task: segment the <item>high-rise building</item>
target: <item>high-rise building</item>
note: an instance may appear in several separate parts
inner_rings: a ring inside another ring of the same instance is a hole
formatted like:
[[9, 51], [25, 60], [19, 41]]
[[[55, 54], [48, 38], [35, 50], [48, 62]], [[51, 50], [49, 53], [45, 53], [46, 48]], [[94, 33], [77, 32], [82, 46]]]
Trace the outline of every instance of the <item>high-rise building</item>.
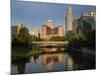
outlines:
[[70, 6], [67, 10], [67, 13], [65, 21], [65, 33], [68, 33], [69, 31], [73, 31], [73, 24], [72, 26], [73, 22], [73, 18], [72, 13], [72, 8]]

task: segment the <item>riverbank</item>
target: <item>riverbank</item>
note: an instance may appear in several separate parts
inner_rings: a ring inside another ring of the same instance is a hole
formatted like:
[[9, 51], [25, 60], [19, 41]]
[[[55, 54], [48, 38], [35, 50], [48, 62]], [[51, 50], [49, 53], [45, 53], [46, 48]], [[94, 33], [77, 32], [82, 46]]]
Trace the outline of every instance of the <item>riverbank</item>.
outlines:
[[12, 50], [11, 54], [12, 60], [12, 61], [16, 61], [22, 59], [23, 59], [32, 55], [38, 54], [41, 53], [37, 50], [34, 50], [26, 49], [24, 50]]
[[96, 51], [92, 48], [84, 47], [77, 49], [79, 48], [69, 47], [71, 51], [75, 51], [80, 52], [91, 55], [95, 55], [96, 53]]

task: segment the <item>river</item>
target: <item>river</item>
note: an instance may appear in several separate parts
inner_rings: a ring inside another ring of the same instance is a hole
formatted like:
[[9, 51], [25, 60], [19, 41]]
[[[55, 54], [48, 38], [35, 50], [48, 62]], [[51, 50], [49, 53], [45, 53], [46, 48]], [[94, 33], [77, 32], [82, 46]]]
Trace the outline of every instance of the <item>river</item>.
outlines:
[[[25, 60], [21, 62], [16, 62], [12, 64], [11, 69], [11, 73], [12, 75], [19, 74], [35, 73], [51, 72], [66, 71], [80, 70], [84, 70], [95, 69], [95, 59], [94, 55], [88, 55], [80, 52], [72, 51], [66, 49], [64, 48], [59, 48], [62, 50], [67, 50], [66, 52], [59, 52], [51, 53], [47, 53], [36, 55], [35, 55], [28, 57], [28, 61], [25, 61]], [[59, 50], [56, 48], [49, 48], [50, 51], [50, 49], [56, 51], [54, 50]], [[46, 49], [48, 49], [47, 47]]]

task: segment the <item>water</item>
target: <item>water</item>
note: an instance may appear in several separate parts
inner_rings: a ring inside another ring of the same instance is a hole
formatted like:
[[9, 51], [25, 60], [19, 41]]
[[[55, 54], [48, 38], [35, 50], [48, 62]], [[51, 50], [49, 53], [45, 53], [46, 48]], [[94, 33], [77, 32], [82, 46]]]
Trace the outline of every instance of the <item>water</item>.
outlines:
[[[12, 75], [18, 74], [22, 74], [27, 73], [25, 74], [30, 73], [35, 73], [48, 72], [52, 72], [63, 71], [67, 71], [80, 70], [95, 69], [95, 59], [94, 55], [89, 55], [79, 52], [74, 52], [76, 51], [70, 52], [72, 51], [68, 51], [66, 52], [50, 53], [35, 55], [28, 57], [28, 60], [24, 61], [26, 60], [22, 60], [22, 62], [13, 63], [11, 67], [11, 71]], [[57, 50], [57, 48], [51, 48], [51, 50]], [[62, 47], [61, 50], [64, 50]]]

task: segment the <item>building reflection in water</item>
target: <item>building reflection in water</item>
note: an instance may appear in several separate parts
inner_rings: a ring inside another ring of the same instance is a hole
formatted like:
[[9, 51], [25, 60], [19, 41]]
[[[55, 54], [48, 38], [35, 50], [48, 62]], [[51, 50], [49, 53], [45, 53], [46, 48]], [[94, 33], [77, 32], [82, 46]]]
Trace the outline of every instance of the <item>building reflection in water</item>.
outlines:
[[43, 65], [45, 65], [48, 69], [49, 71], [52, 70], [53, 67], [53, 65], [54, 67], [53, 62], [57, 64], [58, 64], [62, 63], [64, 55], [59, 53], [60, 54], [56, 53], [58, 54], [46, 54], [41, 56], [42, 61], [41, 61]]
[[90, 69], [95, 68], [95, 61], [93, 60], [88, 59], [87, 57], [83, 57], [83, 54], [79, 52], [80, 53], [72, 52], [64, 52], [66, 53], [62, 52], [64, 53], [48, 53], [44, 54], [36, 55], [31, 56], [30, 58], [20, 59], [20, 63], [19, 61], [15, 62], [14, 61], [14, 66], [12, 67], [13, 71], [12, 69], [13, 72], [11, 73], [15, 75], [16, 72], [16, 74], [19, 73], [17, 74], [31, 73], [38, 72], [36, 73], [41, 72], [56, 71], [62, 71], [75, 70]]
[[46, 65], [46, 66], [49, 72], [50, 71], [51, 71], [53, 66], [53, 62], [51, 62]]
[[42, 56], [42, 61], [41, 62], [48, 67], [48, 70], [52, 69], [53, 65], [53, 62], [57, 64], [59, 64], [63, 62], [64, 60], [65, 62], [65, 70], [73, 70], [74, 68], [74, 62], [72, 57], [68, 54], [67, 53], [64, 59], [64, 54], [62, 54], [58, 53], [60, 54], [56, 53], [58, 54], [54, 54], [50, 55], [52, 54], [47, 54]]
[[58, 64], [62, 63], [64, 55], [62, 54], [57, 54], [53, 56], [53, 61]]
[[66, 54], [65, 66], [66, 70], [73, 70], [74, 68], [74, 62], [72, 57], [68, 54]]
[[46, 54], [41, 56], [42, 61], [41, 61], [43, 65], [44, 65], [48, 68], [49, 72], [52, 68], [52, 56], [50, 54]]

